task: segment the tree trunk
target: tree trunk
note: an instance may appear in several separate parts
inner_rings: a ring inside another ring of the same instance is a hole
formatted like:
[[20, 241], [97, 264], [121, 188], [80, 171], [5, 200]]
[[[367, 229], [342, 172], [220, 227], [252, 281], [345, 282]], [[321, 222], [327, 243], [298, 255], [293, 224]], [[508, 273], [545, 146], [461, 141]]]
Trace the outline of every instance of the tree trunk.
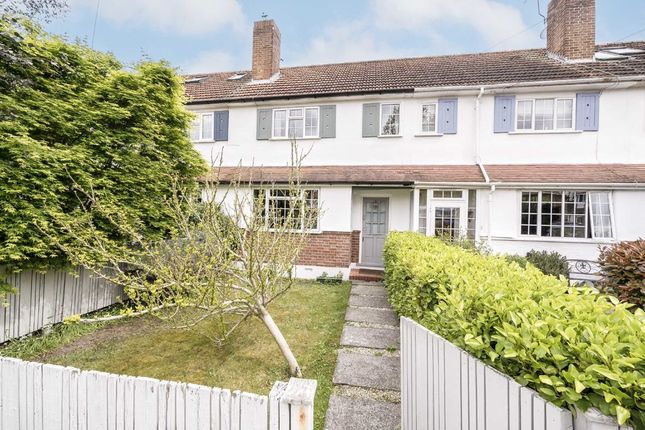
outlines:
[[302, 377], [302, 373], [299, 365], [286, 340], [278, 327], [265, 307], [259, 304], [256, 306], [260, 313], [260, 317], [278, 345], [284, 357], [288, 363], [290, 376], [297, 377]]

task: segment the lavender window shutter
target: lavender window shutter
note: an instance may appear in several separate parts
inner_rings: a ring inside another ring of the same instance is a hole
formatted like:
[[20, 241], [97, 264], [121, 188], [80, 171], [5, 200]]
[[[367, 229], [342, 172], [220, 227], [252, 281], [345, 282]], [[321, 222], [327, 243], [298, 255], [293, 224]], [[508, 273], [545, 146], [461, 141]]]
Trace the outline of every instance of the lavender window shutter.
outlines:
[[217, 111], [214, 115], [215, 126], [214, 131], [215, 141], [228, 141], [228, 127], [229, 111]]
[[438, 132], [445, 134], [453, 134], [457, 133], [457, 98], [453, 99], [440, 99], [438, 105]]
[[599, 93], [578, 93], [576, 96], [576, 129], [580, 131], [598, 131], [599, 127]]
[[515, 106], [515, 96], [495, 96], [494, 117], [494, 133], [507, 133], [514, 130]]

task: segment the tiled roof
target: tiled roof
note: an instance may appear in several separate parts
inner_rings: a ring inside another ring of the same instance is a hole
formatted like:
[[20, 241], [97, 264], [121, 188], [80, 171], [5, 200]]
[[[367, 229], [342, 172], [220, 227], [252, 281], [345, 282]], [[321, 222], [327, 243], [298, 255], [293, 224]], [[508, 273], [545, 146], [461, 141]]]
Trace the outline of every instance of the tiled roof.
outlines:
[[[203, 77], [200, 81], [185, 84], [189, 103], [244, 101], [268, 99], [412, 91], [416, 88], [499, 84], [572, 79], [621, 77], [645, 74], [645, 55], [640, 54], [623, 60], [584, 62], [564, 62], [551, 58], [545, 49], [532, 49], [511, 51], [371, 61], [281, 68], [279, 77], [272, 82], [251, 83], [251, 75], [249, 71], [187, 75], [186, 80]], [[598, 45], [597, 49], [605, 50], [615, 46], [645, 49], [645, 41], [606, 45]], [[241, 80], [227, 80], [236, 73], [247, 73]]]
[[[373, 165], [351, 166], [303, 166], [300, 170], [300, 179], [301, 183], [320, 184], [382, 184], [409, 185], [415, 183], [452, 183], [456, 184], [475, 183], [485, 184], [485, 180], [478, 166], [473, 165]], [[645, 186], [645, 164], [523, 164], [519, 165], [484, 165], [492, 183], [503, 184], [541, 183], [548, 184], [637, 184]], [[266, 166], [254, 167], [219, 167], [211, 171], [210, 179], [225, 182], [235, 181], [259, 183], [286, 183], [294, 172], [290, 167]]]
[[607, 183], [624, 184], [645, 184], [645, 165], [641, 164], [531, 164], [527, 165], [485, 165], [486, 170], [492, 182], [511, 183], [558, 183], [603, 184]]

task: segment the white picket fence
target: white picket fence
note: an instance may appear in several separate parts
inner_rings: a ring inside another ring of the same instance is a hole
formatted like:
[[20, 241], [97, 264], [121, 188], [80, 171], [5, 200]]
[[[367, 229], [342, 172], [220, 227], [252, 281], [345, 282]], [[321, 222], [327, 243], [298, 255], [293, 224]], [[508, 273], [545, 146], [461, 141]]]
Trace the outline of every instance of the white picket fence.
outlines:
[[65, 317], [78, 314], [82, 314], [97, 310], [116, 303], [117, 299], [122, 293], [122, 289], [100, 278], [96, 277], [86, 268], [78, 267], [73, 273], [63, 270], [51, 270], [45, 273], [28, 270], [17, 273], [6, 273], [0, 267], [0, 277], [16, 288], [16, 294], [11, 294], [6, 297], [8, 303], [8, 307], [0, 306], [0, 343], [28, 334], [49, 325], [63, 321]]
[[537, 392], [522, 386], [511, 378], [501, 373], [412, 320], [402, 317], [400, 326], [401, 332], [401, 417], [403, 430], [571, 430], [626, 430], [630, 428], [618, 426], [615, 421], [594, 411], [578, 413], [575, 422], [570, 411], [560, 408], [541, 398]]
[[197, 385], [96, 372], [0, 357], [0, 430], [232, 430], [313, 430], [313, 403], [317, 381], [293, 378], [288, 383], [276, 382], [269, 396], [265, 396]]

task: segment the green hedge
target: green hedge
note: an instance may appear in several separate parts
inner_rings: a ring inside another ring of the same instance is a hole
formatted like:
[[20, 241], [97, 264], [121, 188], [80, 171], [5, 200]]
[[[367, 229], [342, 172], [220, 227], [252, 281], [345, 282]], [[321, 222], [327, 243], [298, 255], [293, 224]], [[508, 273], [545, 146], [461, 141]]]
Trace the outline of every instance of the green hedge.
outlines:
[[385, 244], [385, 278], [391, 302], [397, 312], [419, 322], [478, 358], [536, 390], [546, 399], [558, 405], [572, 408], [574, 404], [584, 410], [591, 406], [617, 418], [621, 424], [629, 421], [636, 428], [645, 428], [645, 313], [639, 310], [633, 314], [622, 304], [613, 304], [607, 297], [587, 288], [569, 288], [566, 281], [545, 275], [530, 265], [524, 268], [499, 256], [487, 256], [445, 244], [439, 240], [412, 233], [391, 233]]

